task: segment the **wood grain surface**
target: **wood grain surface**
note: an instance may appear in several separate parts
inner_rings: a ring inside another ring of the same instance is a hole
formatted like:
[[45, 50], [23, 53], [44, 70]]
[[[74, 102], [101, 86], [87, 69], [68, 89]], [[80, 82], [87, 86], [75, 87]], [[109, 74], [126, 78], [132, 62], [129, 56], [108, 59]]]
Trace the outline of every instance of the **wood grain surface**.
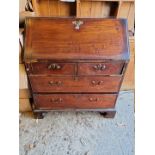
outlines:
[[64, 92], [68, 93], [77, 92], [118, 92], [119, 90], [119, 85], [120, 87], [122, 77], [120, 76], [96, 76], [74, 77], [67, 77], [41, 76], [29, 76], [30, 81], [33, 92], [47, 93], [58, 92], [56, 93]]
[[35, 108], [38, 109], [43, 109], [41, 110], [50, 109], [84, 109], [88, 108], [92, 109], [101, 108], [114, 108], [115, 104], [115, 99], [116, 101], [117, 94], [56, 94], [44, 95], [40, 94], [38, 95], [34, 94]]
[[122, 82], [126, 68], [130, 58], [129, 53], [127, 26], [126, 20], [122, 19], [81, 18], [68, 18], [34, 17], [29, 17], [26, 21], [26, 33], [24, 61], [30, 84], [34, 101], [33, 106], [33, 111], [40, 110], [38, 114], [41, 116], [41, 113], [46, 110], [55, 110], [78, 109], [104, 110], [109, 108], [114, 110], [116, 101]]
[[59, 63], [51, 61], [47, 61], [49, 62], [36, 62], [29, 64], [27, 64], [28, 72], [29, 74], [33, 74], [38, 75], [38, 74], [43, 75], [41, 74], [50, 75], [74, 75], [75, 73], [75, 63]]
[[[128, 38], [126, 34], [127, 29], [126, 20], [124, 19], [100, 19], [94, 18], [96, 19], [86, 18], [79, 19], [73, 18], [56, 18], [48, 17], [50, 18], [40, 17], [31, 17], [26, 19], [26, 34], [25, 59], [66, 59], [114, 59], [116, 60], [129, 59]], [[84, 22], [80, 26], [79, 30], [75, 29], [75, 21], [80, 21]]]
[[79, 63], [78, 66], [79, 66], [78, 69], [78, 75], [106, 75], [121, 74], [122, 68], [123, 70], [124, 63], [122, 62], [111, 62], [107, 63]]

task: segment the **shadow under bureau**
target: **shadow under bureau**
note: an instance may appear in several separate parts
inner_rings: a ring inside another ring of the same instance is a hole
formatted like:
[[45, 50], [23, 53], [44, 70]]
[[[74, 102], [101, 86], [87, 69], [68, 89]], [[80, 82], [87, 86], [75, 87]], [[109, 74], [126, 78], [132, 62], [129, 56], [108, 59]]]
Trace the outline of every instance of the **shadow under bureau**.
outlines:
[[73, 110], [78, 111], [98, 111], [105, 117], [112, 118], [116, 115], [115, 106], [126, 68], [129, 61], [129, 51], [127, 21], [124, 19], [113, 19], [91, 18], [65, 18], [43, 17], [27, 17], [25, 24], [26, 31], [25, 34], [25, 42], [24, 61], [26, 70], [28, 77], [33, 100], [31, 104], [34, 115], [38, 118], [43, 118], [44, 113], [52, 110], [57, 111]]

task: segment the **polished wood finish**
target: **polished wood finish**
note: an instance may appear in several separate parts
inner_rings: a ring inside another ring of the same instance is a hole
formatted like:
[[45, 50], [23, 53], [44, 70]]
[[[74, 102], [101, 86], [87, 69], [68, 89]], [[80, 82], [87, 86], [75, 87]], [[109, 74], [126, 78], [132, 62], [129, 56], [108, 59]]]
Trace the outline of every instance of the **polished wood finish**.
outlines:
[[49, 62], [37, 62], [35, 63], [27, 64], [27, 68], [30, 74], [33, 74], [38, 75], [40, 74], [43, 75], [41, 74], [50, 75], [48, 74], [53, 75], [73, 75], [75, 72], [75, 64], [73, 63], [65, 63]]
[[[128, 29], [131, 33], [129, 34], [134, 35], [135, 21], [135, 4], [134, 0], [76, 0], [76, 2], [72, 3], [65, 2], [61, 2], [57, 0], [51, 1], [53, 0], [32, 0], [33, 4], [34, 11], [37, 17], [38, 16], [54, 16], [58, 17], [63, 16], [69, 17], [72, 16], [81, 17], [81, 18], [85, 17], [91, 18], [89, 17], [100, 18], [98, 17], [107, 18], [111, 17], [118, 18], [126, 18], [128, 21]], [[120, 88], [123, 90], [135, 89], [134, 82], [134, 58], [131, 54], [131, 60], [127, 70], [126, 73], [123, 84], [124, 85]], [[60, 3], [62, 4], [57, 4]]]
[[107, 118], [115, 116], [115, 104], [129, 60], [129, 52], [126, 20], [122, 19], [108, 19], [68, 18], [32, 17], [26, 19], [26, 32], [24, 60], [33, 98], [32, 109], [37, 117], [42, 118], [42, 112], [59, 110], [86, 110], [103, 112], [102, 116]]
[[59, 109], [83, 109], [90, 108], [88, 109], [107, 108], [114, 108], [115, 104], [115, 102], [117, 95], [115, 94], [58, 94], [42, 95], [38, 94], [40, 95], [34, 95], [35, 107], [35, 108], [40, 109], [46, 110]]
[[[108, 74], [114, 75], [121, 74], [122, 70], [124, 66], [124, 62], [120, 61], [110, 62], [97, 62], [80, 63], [76, 61], [76, 62], [65, 63], [61, 62], [47, 61], [41, 61], [39, 62], [35, 62], [26, 64], [27, 66], [27, 70], [29, 73], [30, 74], [41, 75], [45, 74], [46, 75], [83, 75], [110, 75]], [[86, 62], [85, 60], [84, 62]]]
[[135, 11], [134, 0], [77, 0], [74, 2], [64, 2], [57, 0], [32, 0], [34, 12], [35, 12], [36, 16], [47, 16], [64, 17], [62, 16], [68, 17], [72, 16], [86, 18], [91, 18], [89, 17], [96, 18], [108, 18], [112, 17], [117, 18], [124, 18], [128, 19], [128, 25], [129, 31], [135, 32], [134, 31], [134, 23], [135, 19], [134, 15]]
[[116, 62], [118, 63], [114, 62], [115, 63], [110, 62], [108, 63], [81, 63], [77, 66], [79, 66], [78, 69], [78, 74], [81, 75], [106, 75], [121, 74], [122, 68], [123, 70], [124, 63], [122, 62]]
[[[27, 32], [25, 36], [26, 37], [25, 56], [24, 54], [25, 59], [55, 59], [107, 59], [124, 60], [128, 59], [129, 55], [128, 42], [128, 37], [125, 35], [127, 31], [127, 25], [126, 20], [122, 19], [114, 19], [82, 18], [78, 19], [74, 18], [53, 18], [43, 17], [45, 18], [37, 17], [31, 17], [26, 19], [26, 28]], [[80, 21], [84, 23], [80, 25], [79, 30], [76, 30], [75, 24], [72, 23], [75, 21]]]
[[98, 76], [92, 76], [68, 77], [63, 77], [45, 76], [31, 76], [29, 77], [31, 84], [31, 85], [33, 92], [47, 93], [50, 92], [71, 92], [69, 93], [76, 92], [115, 92], [119, 91], [119, 87], [121, 82], [121, 76]]

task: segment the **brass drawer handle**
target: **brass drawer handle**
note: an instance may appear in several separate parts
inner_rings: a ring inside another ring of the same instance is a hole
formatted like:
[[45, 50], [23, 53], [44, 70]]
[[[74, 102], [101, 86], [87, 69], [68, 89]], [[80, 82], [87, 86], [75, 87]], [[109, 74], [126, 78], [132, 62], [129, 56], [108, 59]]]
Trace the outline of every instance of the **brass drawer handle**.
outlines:
[[103, 84], [103, 81], [96, 81], [94, 80], [90, 82], [94, 85], [99, 85]]
[[99, 101], [99, 98], [89, 98], [90, 103], [91, 102], [95, 102]]
[[96, 70], [101, 70], [102, 71], [106, 69], [106, 65], [102, 64], [99, 64], [92, 67]]
[[60, 103], [64, 100], [61, 98], [53, 98], [49, 100], [51, 101], [49, 102], [56, 103]]
[[48, 67], [49, 70], [60, 70], [62, 67], [60, 65], [56, 64], [50, 64]]
[[62, 84], [62, 82], [60, 81], [49, 81], [49, 84], [52, 86], [61, 86]]
[[77, 30], [79, 30], [81, 25], [83, 24], [83, 21], [77, 20], [79, 21], [73, 21], [72, 24], [76, 27], [73, 27]]

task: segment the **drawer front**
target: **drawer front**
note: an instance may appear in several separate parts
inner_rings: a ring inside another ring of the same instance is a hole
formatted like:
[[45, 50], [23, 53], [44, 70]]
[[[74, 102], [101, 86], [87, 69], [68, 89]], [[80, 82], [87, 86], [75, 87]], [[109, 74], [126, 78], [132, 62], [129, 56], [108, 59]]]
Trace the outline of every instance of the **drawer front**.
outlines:
[[121, 74], [122, 68], [123, 70], [124, 63], [122, 62], [117, 62], [113, 63], [82, 63], [78, 65], [79, 67], [78, 66], [78, 71], [79, 75], [106, 75], [117, 74]]
[[29, 73], [35, 74], [39, 74], [38, 75], [40, 74], [51, 75], [73, 75], [75, 72], [75, 64], [73, 63], [57, 63], [51, 62], [53, 63], [47, 62], [35, 62], [37, 63], [32, 63], [30, 66], [30, 64], [28, 65], [29, 71]]
[[62, 77], [38, 76], [29, 76], [30, 81], [33, 92], [43, 92], [47, 93], [56, 92], [94, 92], [116, 92], [120, 89], [119, 88], [121, 81], [122, 76], [107, 76], [103, 77], [99, 76], [89, 77], [75, 77], [77, 78], [71, 77]]
[[117, 94], [58, 94], [42, 95], [38, 94], [40, 95], [34, 95], [35, 107], [37, 109], [47, 110], [62, 109], [87, 109], [104, 108], [114, 108], [116, 99], [117, 98]]

